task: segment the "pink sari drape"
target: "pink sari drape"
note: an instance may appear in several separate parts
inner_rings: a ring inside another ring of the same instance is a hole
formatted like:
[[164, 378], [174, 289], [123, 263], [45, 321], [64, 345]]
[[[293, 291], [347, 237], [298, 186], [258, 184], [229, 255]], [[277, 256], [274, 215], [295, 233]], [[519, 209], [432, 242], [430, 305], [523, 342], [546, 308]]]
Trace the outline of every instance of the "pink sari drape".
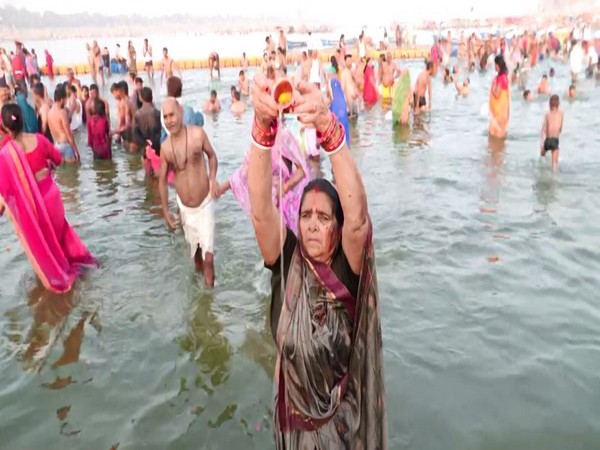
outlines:
[[98, 263], [88, 250], [65, 218], [63, 202], [58, 188], [50, 174], [40, 181], [36, 181], [24, 154], [10, 141], [0, 150], [0, 194], [6, 206], [6, 211], [14, 226], [18, 237], [35, 271], [47, 289], [59, 293], [69, 291], [83, 266], [97, 267]]
[[[271, 151], [272, 159], [272, 168], [273, 182], [272, 193], [274, 204], [282, 213], [287, 227], [297, 235], [298, 217], [301, 197], [305, 186], [310, 181], [308, 166], [297, 141], [289, 130], [283, 129], [278, 133], [275, 144]], [[248, 181], [247, 177], [249, 152], [247, 153], [241, 166], [229, 179], [232, 192], [246, 215], [250, 217], [251, 210], [248, 189]], [[281, 177], [281, 185], [288, 181], [294, 173], [298, 164], [304, 172], [304, 178], [292, 189], [285, 194], [282, 199], [282, 205], [279, 204], [279, 193], [276, 186], [276, 180]], [[292, 164], [291, 171], [281, 157], [288, 159]]]

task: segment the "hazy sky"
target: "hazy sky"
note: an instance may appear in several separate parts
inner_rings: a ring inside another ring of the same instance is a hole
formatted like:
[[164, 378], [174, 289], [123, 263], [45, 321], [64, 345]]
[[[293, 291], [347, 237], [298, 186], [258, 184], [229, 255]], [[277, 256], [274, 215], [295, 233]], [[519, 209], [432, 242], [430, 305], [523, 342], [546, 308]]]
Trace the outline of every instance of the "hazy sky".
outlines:
[[[344, 18], [335, 14], [341, 2], [328, 0], [254, 0], [250, 1], [230, 0], [191, 2], [184, 0], [169, 0], [152, 3], [144, 2], [143, 14], [149, 16], [157, 16], [174, 13], [198, 15], [235, 15], [260, 16], [266, 14], [280, 16], [296, 17], [300, 11], [305, 18], [331, 17], [332, 23], [357, 23], [368, 22], [375, 25], [379, 22], [428, 19], [439, 20], [449, 17], [469, 17], [472, 5], [474, 7], [473, 16], [507, 16], [524, 14], [534, 12], [537, 5], [537, 0], [508, 0], [494, 1], [468, 0], [420, 0], [413, 2], [394, 0], [368, 0], [368, 8], [361, 9], [353, 14], [349, 8], [344, 11]], [[87, 11], [92, 13], [99, 12], [105, 14], [129, 14], [140, 10], [139, 2], [116, 0], [103, 0], [95, 2], [64, 0], [57, 2], [49, 2], [45, 0], [29, 0], [25, 2], [18, 0], [0, 0], [0, 4], [20, 6], [25, 3], [27, 9], [35, 11], [44, 11], [50, 8], [57, 13], [71, 13]], [[187, 8], [186, 3], [193, 6]]]

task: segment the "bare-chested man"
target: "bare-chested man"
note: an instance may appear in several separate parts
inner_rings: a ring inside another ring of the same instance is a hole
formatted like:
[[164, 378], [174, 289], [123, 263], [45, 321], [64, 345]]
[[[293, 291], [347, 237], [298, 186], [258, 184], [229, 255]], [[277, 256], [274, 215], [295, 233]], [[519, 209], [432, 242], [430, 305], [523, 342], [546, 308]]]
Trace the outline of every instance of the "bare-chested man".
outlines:
[[123, 140], [125, 149], [134, 152], [138, 150], [137, 147], [133, 143], [133, 128], [132, 128], [134, 113], [128, 95], [128, 86], [126, 81], [122, 81], [111, 86], [111, 92], [117, 102], [117, 128], [110, 132], [117, 136], [116, 142]]
[[[104, 61], [102, 56], [102, 52], [97, 41], [93, 40], [92, 51], [95, 64], [96, 73], [99, 74], [103, 87], [105, 83], [103, 65], [104, 67]], [[94, 83], [96, 83], [96, 76], [93, 77]]]
[[249, 81], [244, 70], [239, 71], [238, 84], [238, 89], [240, 92], [242, 96], [248, 97], [249, 95]]
[[344, 65], [340, 78], [342, 88], [346, 101], [348, 116], [350, 117], [358, 114], [358, 105], [359, 91], [354, 79], [352, 68], [352, 62], [353, 56], [350, 54], [345, 54]]
[[173, 76], [176, 68], [179, 72], [180, 78], [182, 78], [181, 71], [177, 66], [175, 62], [172, 57], [169, 57], [168, 50], [165, 46], [163, 49], [163, 58], [161, 62], [161, 77], [160, 81], [162, 86], [163, 78], [167, 79]]
[[68, 68], [67, 71], [67, 82], [69, 86], [75, 86], [77, 90], [77, 95], [80, 96], [81, 92], [81, 83], [79, 79], [75, 78], [74, 72], [72, 68]]
[[91, 117], [94, 113], [94, 105], [97, 99], [103, 102], [105, 107], [105, 117], [110, 125], [110, 112], [107, 100], [100, 97], [99, 93], [99, 89], [97, 84], [91, 84], [89, 88], [90, 98], [86, 104], [86, 116]]
[[233, 95], [233, 100], [231, 108], [231, 112], [235, 115], [239, 116], [245, 112], [247, 108], [245, 103], [241, 101], [241, 97], [240, 92], [236, 90]]
[[538, 94], [542, 94], [549, 95], [551, 92], [550, 86], [548, 80], [548, 75], [544, 74], [539, 84], [538, 83], [537, 92]]
[[549, 101], [549, 110], [545, 116], [541, 132], [541, 146], [540, 153], [543, 158], [547, 152], [551, 150], [552, 158], [552, 167], [553, 171], [556, 171], [558, 167], [559, 149], [559, 138], [562, 131], [564, 115], [563, 110], [559, 108], [560, 104], [559, 95], [552, 95]]
[[393, 61], [390, 52], [386, 52], [385, 57], [380, 63], [382, 68], [381, 78], [382, 90], [382, 101], [391, 101], [392, 97], [392, 90], [396, 74], [400, 72], [397, 66]]
[[208, 63], [210, 71], [210, 75], [211, 81], [213, 78], [213, 70], [216, 70], [217, 74], [218, 80], [220, 80], [220, 60], [219, 56], [217, 52], [211, 52], [208, 59]]
[[205, 103], [204, 106], [204, 111], [208, 113], [216, 113], [220, 111], [221, 110], [221, 106], [219, 101], [217, 97], [217, 93], [216, 90], [211, 90], [210, 97]]
[[427, 61], [425, 70], [419, 75], [415, 84], [414, 93], [414, 109], [415, 113], [423, 112], [431, 109], [432, 102], [432, 98], [431, 77], [434, 66], [433, 61]]
[[[197, 272], [203, 272], [205, 284], [214, 287], [214, 230], [215, 226], [213, 198], [217, 199], [219, 186], [216, 180], [218, 163], [216, 154], [203, 128], [189, 125], [183, 126], [183, 110], [174, 98], [170, 97], [162, 103], [162, 114], [169, 135], [161, 146], [160, 159], [159, 186], [162, 208], [167, 226], [172, 229], [180, 224], [169, 212], [168, 193], [168, 177], [169, 167], [174, 169], [174, 183], [176, 191], [176, 200], [180, 211], [181, 223], [186, 239], [190, 245], [192, 256]], [[206, 166], [205, 155], [208, 160], [208, 171]]]
[[70, 127], [70, 121], [65, 106], [67, 95], [66, 88], [62, 85], [58, 85], [54, 92], [54, 102], [48, 114], [48, 125], [55, 145], [61, 153], [63, 157], [63, 161], [67, 163], [74, 163], [80, 161], [80, 155]]
[[154, 82], [154, 73], [152, 55], [152, 48], [153, 47], [149, 46], [148, 39], [144, 39], [143, 54], [145, 70], [150, 80]]
[[242, 53], [242, 58], [241, 62], [242, 66], [242, 69], [247, 72], [248, 70], [249, 65], [249, 61], [247, 57], [245, 52]]
[[48, 114], [50, 110], [51, 102], [45, 98], [46, 93], [44, 85], [41, 83], [37, 83], [33, 88], [35, 108], [37, 115], [38, 127], [39, 133], [43, 134], [47, 138], [53, 143], [53, 138], [48, 125]]

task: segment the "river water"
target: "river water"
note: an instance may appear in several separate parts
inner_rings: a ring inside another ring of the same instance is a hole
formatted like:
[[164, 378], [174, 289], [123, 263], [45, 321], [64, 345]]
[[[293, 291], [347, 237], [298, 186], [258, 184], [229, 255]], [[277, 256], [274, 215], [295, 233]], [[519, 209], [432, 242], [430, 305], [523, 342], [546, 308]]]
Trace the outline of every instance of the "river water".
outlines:
[[[597, 112], [600, 107], [595, 81], [580, 81], [578, 101], [563, 103], [565, 117], [559, 174], [553, 175], [538, 155], [539, 132], [548, 99], [525, 104], [514, 91], [510, 133], [503, 148], [488, 142], [483, 108], [493, 74], [472, 74], [471, 97], [456, 99], [453, 87], [434, 80], [433, 112], [416, 123], [413, 131], [393, 130], [380, 106], [361, 115], [352, 129], [352, 151], [365, 181], [374, 228], [384, 345], [390, 449], [597, 449], [600, 442], [600, 351], [598, 298], [600, 263], [597, 209], [600, 202]], [[81, 139], [82, 166], [60, 168], [57, 174], [69, 220], [103, 265], [86, 276], [69, 295], [53, 295], [41, 288], [7, 218], [0, 219], [0, 449], [273, 449], [270, 420], [274, 350], [266, 319], [269, 305], [269, 273], [263, 269], [250, 222], [244, 217], [230, 192], [217, 202], [216, 287], [208, 291], [195, 273], [181, 232], [168, 232], [162, 220], [155, 182], [146, 181], [139, 157], [114, 149], [114, 162], [93, 162]], [[206, 119], [206, 129], [219, 156], [219, 180], [223, 180], [238, 167], [248, 146], [251, 112], [236, 120], [226, 111]], [[211, 88], [206, 71], [184, 72], [185, 100], [199, 107]], [[238, 74], [229, 69], [215, 86], [224, 99]], [[566, 67], [558, 66], [554, 89], [563, 96], [568, 86]], [[423, 63], [410, 62], [414, 80]], [[545, 62], [532, 75], [535, 82], [548, 66]]]

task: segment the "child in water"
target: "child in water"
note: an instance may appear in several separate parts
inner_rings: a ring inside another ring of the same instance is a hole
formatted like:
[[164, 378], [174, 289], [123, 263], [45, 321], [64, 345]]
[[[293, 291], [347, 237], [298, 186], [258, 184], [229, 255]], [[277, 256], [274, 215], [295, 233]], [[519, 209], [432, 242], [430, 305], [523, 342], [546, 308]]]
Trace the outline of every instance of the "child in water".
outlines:
[[562, 109], [559, 109], [560, 101], [558, 95], [552, 95], [549, 101], [550, 110], [546, 113], [541, 132], [541, 156], [544, 157], [547, 151], [551, 151], [552, 157], [552, 167], [553, 171], [556, 171], [558, 167], [559, 149], [559, 137], [562, 130], [564, 113]]

